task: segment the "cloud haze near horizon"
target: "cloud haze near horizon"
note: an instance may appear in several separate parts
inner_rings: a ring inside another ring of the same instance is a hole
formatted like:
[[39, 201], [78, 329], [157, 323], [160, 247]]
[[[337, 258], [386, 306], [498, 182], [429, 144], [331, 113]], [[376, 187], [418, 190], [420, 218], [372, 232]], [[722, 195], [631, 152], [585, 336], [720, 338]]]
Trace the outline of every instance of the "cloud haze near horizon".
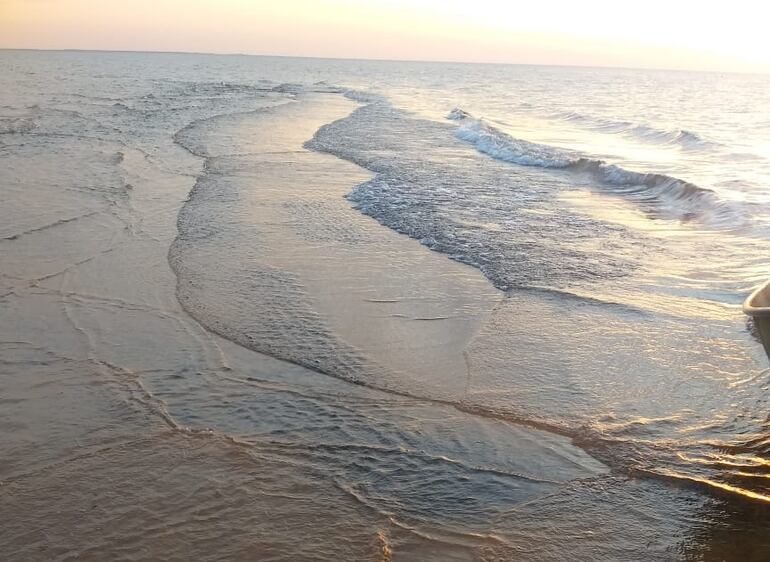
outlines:
[[543, 0], [537, 3], [493, 0], [284, 0], [277, 2], [238, 0], [135, 0], [130, 3], [100, 0], [0, 0], [0, 47], [11, 48], [185, 51], [353, 58], [405, 59], [513, 63], [618, 66], [770, 72], [770, 36], [765, 31], [764, 7], [748, 0], [734, 0], [728, 8], [701, 2], [652, 0], [642, 3], [590, 0], [579, 3], [562, 0]]

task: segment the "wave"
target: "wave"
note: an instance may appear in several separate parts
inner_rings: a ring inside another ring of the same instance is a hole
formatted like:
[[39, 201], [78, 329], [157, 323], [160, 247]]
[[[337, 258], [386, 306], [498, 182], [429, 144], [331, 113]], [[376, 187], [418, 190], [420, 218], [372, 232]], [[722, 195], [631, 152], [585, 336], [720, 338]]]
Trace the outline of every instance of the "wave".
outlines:
[[470, 114], [463, 110], [459, 108], [455, 108], [450, 111], [446, 118], [450, 120], [462, 120], [466, 118], [470, 117]]
[[744, 209], [735, 204], [721, 199], [715, 191], [666, 174], [637, 172], [567, 149], [532, 142], [515, 138], [456, 107], [446, 117], [460, 123], [455, 133], [458, 138], [472, 144], [481, 152], [500, 160], [520, 165], [566, 170], [591, 175], [600, 186], [615, 193], [625, 195], [652, 206], [657, 214], [681, 220], [697, 220], [714, 227], [735, 227], [743, 225], [746, 220]]
[[481, 119], [475, 119], [469, 113], [462, 117], [457, 117], [457, 110], [453, 110], [454, 119], [462, 123], [455, 133], [458, 138], [474, 145], [480, 151], [497, 159], [521, 165], [548, 168], [565, 168], [581, 160], [580, 154], [562, 149], [515, 138], [489, 125]]
[[283, 83], [278, 85], [271, 88], [271, 91], [278, 93], [287, 94], [291, 94], [295, 95], [303, 93], [306, 89], [304, 85], [295, 83]]
[[692, 149], [701, 149], [717, 147], [718, 143], [706, 139], [694, 132], [683, 129], [661, 129], [645, 124], [637, 124], [627, 121], [620, 121], [585, 115], [575, 112], [560, 112], [549, 116], [562, 121], [574, 122], [593, 130], [611, 134], [623, 134], [649, 143], [667, 145], [677, 145], [683, 148]]
[[376, 95], [335, 85], [322, 80], [314, 83], [311, 85], [296, 83], [283, 83], [270, 88], [269, 91], [284, 94], [289, 94], [295, 96], [307, 93], [320, 93], [341, 94], [350, 99], [364, 103], [370, 103], [380, 99]]
[[32, 130], [36, 128], [37, 124], [34, 119], [27, 117], [15, 117], [11, 118], [0, 118], [0, 134], [22, 134], [31, 132]]
[[363, 104], [383, 103], [387, 103], [386, 98], [380, 94], [348, 88], [343, 88], [341, 91], [345, 97], [353, 101]]
[[[484, 404], [468, 398], [448, 395], [422, 387], [403, 384], [405, 374], [394, 372], [338, 338], [334, 330], [324, 317], [314, 311], [312, 300], [297, 276], [267, 263], [254, 261], [245, 244], [232, 242], [247, 233], [229, 228], [235, 222], [227, 219], [243, 206], [237, 190], [254, 188], [249, 179], [240, 185], [234, 178], [242, 171], [234, 160], [231, 166], [214, 167], [208, 146], [209, 125], [226, 125], [239, 130], [244, 124], [225, 121], [217, 123], [213, 117], [194, 121], [173, 135], [176, 143], [207, 161], [178, 217], [178, 236], [169, 251], [169, 262], [177, 277], [177, 294], [181, 305], [207, 329], [243, 346], [355, 384], [454, 408], [463, 413], [524, 425], [568, 437], [591, 455], [622, 473], [633, 474], [639, 465], [647, 466], [659, 460], [676, 462], [676, 450], [647, 443], [650, 438], [661, 438], [644, 426], [625, 424], [620, 435], [591, 423], [573, 423], [573, 418], [551, 419], [547, 412], [520, 411], [513, 405]], [[350, 136], [352, 130], [364, 135], [372, 135], [378, 124], [394, 118], [390, 111], [379, 112], [375, 110], [358, 110], [349, 116], [321, 127], [307, 146], [364, 163], [366, 159], [354, 151], [361, 148], [360, 137]], [[372, 184], [379, 196], [383, 196], [382, 182], [397, 182], [398, 175], [390, 174], [387, 160], [372, 158], [369, 164], [379, 175], [381, 182]], [[446, 147], [452, 144], [448, 125], [425, 122]], [[403, 143], [403, 131], [414, 130], [415, 120], [402, 118], [404, 128], [391, 130], [391, 136]], [[435, 174], [428, 170], [424, 193], [431, 197], [436, 194]], [[394, 212], [402, 221], [409, 212], [405, 205], [399, 205]], [[236, 247], [247, 253], [239, 255], [219, 251], [224, 247]], [[558, 248], [547, 245], [549, 259], [558, 261]], [[417, 199], [413, 207], [425, 211], [426, 199]], [[395, 158], [394, 166], [403, 174], [403, 158]], [[418, 159], [416, 169], [424, 173], [428, 163]], [[514, 264], [515, 269], [529, 269], [520, 258]], [[421, 146], [423, 138], [418, 133], [411, 146]], [[494, 179], [505, 178], [506, 172], [503, 165]], [[212, 267], [212, 256], [227, 256]], [[538, 227], [528, 222], [525, 227], [530, 233]], [[673, 465], [681, 473], [687, 473], [679, 463]], [[372, 113], [383, 120], [372, 122]], [[397, 154], [414, 154], [408, 149]], [[599, 301], [587, 305], [605, 306]], [[499, 186], [501, 182], [492, 180], [491, 185]], [[537, 248], [527, 245], [530, 254]], [[483, 468], [473, 464], [468, 470]], [[416, 175], [409, 181], [418, 182]]]

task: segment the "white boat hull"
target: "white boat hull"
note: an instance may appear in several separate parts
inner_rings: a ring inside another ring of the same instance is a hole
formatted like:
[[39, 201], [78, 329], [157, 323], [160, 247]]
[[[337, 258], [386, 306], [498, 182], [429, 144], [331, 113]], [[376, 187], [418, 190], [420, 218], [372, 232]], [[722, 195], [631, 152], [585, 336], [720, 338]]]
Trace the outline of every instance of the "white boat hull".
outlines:
[[744, 301], [743, 308], [744, 313], [752, 317], [765, 349], [770, 357], [770, 280], [757, 289]]

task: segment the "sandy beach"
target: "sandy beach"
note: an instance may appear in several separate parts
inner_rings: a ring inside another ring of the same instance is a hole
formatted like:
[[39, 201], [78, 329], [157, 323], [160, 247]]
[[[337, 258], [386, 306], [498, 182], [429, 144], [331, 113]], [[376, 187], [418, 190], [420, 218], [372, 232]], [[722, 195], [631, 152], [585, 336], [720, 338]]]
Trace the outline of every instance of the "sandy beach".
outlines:
[[[168, 250], [177, 236], [176, 219], [195, 178], [163, 175], [138, 151], [122, 148], [121, 170], [129, 184], [105, 201], [100, 197], [64, 199], [44, 219], [14, 215], [20, 226], [3, 240], [3, 426], [8, 444], [2, 467], [1, 511], [9, 516], [1, 534], [9, 559], [42, 560], [77, 555], [80, 559], [205, 559], [319, 555], [344, 559], [387, 559], [395, 541], [402, 556], [420, 558], [421, 548], [442, 559], [473, 559], [473, 547], [495, 540], [488, 537], [426, 538], [357, 499], [354, 493], [319, 475], [276, 443], [263, 443], [259, 436], [208, 429], [204, 420], [188, 425], [171, 414], [176, 394], [217, 393], [225, 403], [245, 397], [270, 402], [259, 392], [309, 394], [304, 400], [334, 399], [356, 409], [395, 402], [417, 420], [482, 425], [481, 433], [500, 434], [505, 424], [475, 420], [451, 407], [371, 391], [252, 352], [220, 338], [187, 315], [176, 300], [177, 281], [168, 262]], [[241, 171], [253, 187], [253, 201], [240, 202], [260, 229], [261, 247], [253, 265], [291, 271], [344, 340], [394, 369], [415, 372], [415, 394], [430, 372], [447, 380], [429, 380], [453, 396], [464, 391], [462, 349], [500, 297], [476, 271], [441, 256], [359, 214], [351, 217], [356, 227], [341, 229], [334, 224], [335, 212], [355, 213], [342, 197], [351, 184], [364, 180], [367, 174], [333, 157], [314, 154], [301, 147], [317, 128], [352, 111], [354, 103], [321, 95], [251, 116], [255, 146], [270, 140], [270, 155], [253, 163], [258, 174]], [[522, 444], [510, 438], [495, 447], [511, 447], [511, 455], [543, 455], [543, 487], [561, 479], [602, 473], [601, 465], [585, 456], [581, 468], [531, 444], [546, 438], [578, 459], [584, 455], [561, 438], [532, 431]], [[292, 357], [283, 331], [271, 347], [269, 318], [257, 318], [255, 345]], [[348, 235], [377, 245], [391, 257], [384, 262], [335, 242]], [[178, 291], [204, 290], [218, 279], [189, 279], [181, 271]], [[300, 238], [308, 227], [324, 236], [324, 256]], [[299, 299], [283, 283], [262, 294], [265, 299]], [[302, 530], [302, 541], [294, 541], [275, 530], [283, 525]], [[201, 162], [179, 150], [179, 158], [200, 170]], [[317, 222], [292, 220], [297, 212], [310, 215]], [[18, 197], [41, 198], [19, 185]], [[216, 316], [205, 316], [207, 326], [217, 331]], [[421, 350], [427, 338], [432, 351], [427, 361]], [[217, 306], [217, 313], [233, 315], [237, 311]], [[62, 177], [40, 176], [54, 184]], [[517, 440], [530, 430], [517, 428]]]
[[[662, 173], [643, 175], [553, 146], [524, 141], [467, 111], [444, 112], [440, 80], [467, 68], [347, 65], [343, 62], [148, 54], [19, 53], [0, 58], [16, 84], [0, 105], [0, 467], [1, 560], [534, 560], [762, 560], [768, 546], [766, 429], [767, 359], [739, 310], [740, 297], [762, 274], [763, 223], [737, 203]], [[417, 88], [388, 84], [390, 75], [431, 85], [440, 111], [407, 101]], [[318, 80], [331, 76], [350, 81], [362, 72], [391, 98]], [[536, 70], [527, 80], [552, 86], [546, 71]], [[750, 226], [724, 230], [739, 214]]]

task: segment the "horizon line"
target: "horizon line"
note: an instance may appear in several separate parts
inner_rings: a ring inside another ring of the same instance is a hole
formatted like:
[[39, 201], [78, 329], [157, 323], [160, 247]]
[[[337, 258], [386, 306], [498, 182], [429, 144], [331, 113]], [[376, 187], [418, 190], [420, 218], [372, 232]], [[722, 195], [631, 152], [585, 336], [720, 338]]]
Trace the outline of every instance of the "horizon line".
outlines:
[[0, 51], [62, 52], [109, 53], [144, 54], [188, 55], [223, 56], [234, 56], [264, 58], [307, 59], [316, 60], [379, 62], [443, 64], [502, 66], [516, 66], [597, 69], [607, 69], [641, 71], [651, 71], [720, 74], [750, 75], [765, 76], [770, 75], [770, 71], [726, 70], [671, 68], [636, 66], [591, 65], [569, 64], [504, 62], [412, 59], [368, 58], [319, 56], [231, 52], [221, 52], [158, 50], [112, 49], [60, 48], [36, 48], [0, 47]]

